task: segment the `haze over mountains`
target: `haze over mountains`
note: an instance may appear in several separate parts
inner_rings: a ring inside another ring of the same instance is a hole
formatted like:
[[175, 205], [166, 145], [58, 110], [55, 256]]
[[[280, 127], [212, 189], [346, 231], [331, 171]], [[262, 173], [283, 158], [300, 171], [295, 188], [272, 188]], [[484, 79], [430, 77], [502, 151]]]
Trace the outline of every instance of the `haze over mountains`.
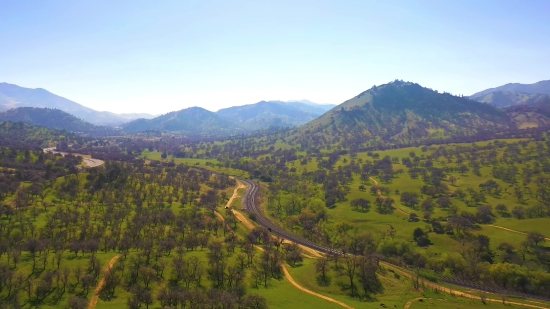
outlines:
[[330, 104], [316, 104], [306, 100], [300, 101], [263, 101], [253, 104], [232, 107], [219, 110], [216, 114], [220, 116], [234, 121], [239, 125], [254, 130], [270, 127], [293, 127], [298, 126], [312, 120], [321, 115], [328, 110], [335, 106]]
[[0, 111], [21, 107], [33, 107], [58, 109], [64, 111], [93, 124], [98, 125], [116, 125], [121, 124], [133, 119], [142, 118], [151, 118], [154, 116], [147, 114], [136, 114], [132, 113], [124, 114], [119, 114], [103, 111], [97, 111], [65, 98], [52, 93], [44, 89], [40, 88], [33, 89], [21, 87], [13, 84], [5, 83], [0, 83]]
[[[437, 92], [414, 83], [397, 81], [374, 87], [339, 105], [319, 104], [306, 100], [282, 101], [261, 101], [257, 103], [231, 107], [212, 112], [200, 107], [191, 107], [148, 119], [140, 116], [153, 117], [147, 114], [118, 114], [96, 111], [42, 89], [29, 89], [5, 83], [0, 83], [0, 109], [16, 108], [0, 114], [0, 121], [20, 121], [30, 124], [90, 134], [105, 135], [151, 131], [165, 131], [189, 135], [202, 135], [217, 136], [241, 134], [272, 128], [289, 128], [301, 126], [299, 132], [321, 132], [325, 133], [345, 132], [349, 135], [369, 137], [375, 136], [386, 139], [441, 137], [457, 134], [471, 135], [481, 130], [498, 130], [545, 126], [550, 124], [550, 85], [550, 81], [544, 81], [533, 84], [510, 84], [485, 90], [468, 97], [462, 97]], [[121, 130], [95, 125], [99, 123], [120, 126]], [[529, 92], [517, 92], [516, 89]], [[133, 117], [141, 118], [129, 121]]]

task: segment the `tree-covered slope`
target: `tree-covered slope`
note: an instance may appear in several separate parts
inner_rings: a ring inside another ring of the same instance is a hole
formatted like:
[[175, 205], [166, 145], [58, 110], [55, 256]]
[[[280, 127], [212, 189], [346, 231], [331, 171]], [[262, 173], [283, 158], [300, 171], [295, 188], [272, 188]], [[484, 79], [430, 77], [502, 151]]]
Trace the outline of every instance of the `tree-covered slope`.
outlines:
[[72, 143], [74, 142], [81, 143], [85, 138], [77, 134], [61, 130], [52, 129], [39, 126], [28, 125], [22, 122], [0, 122], [0, 146], [7, 146], [19, 149], [38, 149], [44, 147], [53, 146], [56, 142], [63, 141], [67, 143]]
[[21, 107], [2, 112], [0, 112], [0, 121], [23, 122], [28, 124], [50, 128], [65, 130], [72, 132], [76, 132], [94, 135], [113, 135], [117, 133], [115, 129], [108, 127], [94, 125], [58, 109], [43, 108]]
[[490, 131], [508, 129], [512, 123], [506, 113], [488, 104], [477, 102], [464, 97], [459, 97], [446, 93], [440, 93], [411, 82], [396, 81], [391, 83], [372, 88], [337, 106], [320, 117], [301, 127], [299, 131], [305, 135], [313, 133], [360, 142], [370, 139], [377, 138], [386, 140], [409, 139], [419, 139], [431, 137], [440, 137], [475, 134], [485, 130]]
[[518, 128], [524, 129], [527, 128], [546, 127], [550, 126], [550, 98], [548, 98], [533, 104], [527, 104], [512, 106], [505, 108], [504, 110], [510, 117], [514, 121]]
[[138, 119], [122, 125], [125, 132], [139, 132], [155, 130], [156, 131], [168, 131], [191, 135], [228, 135], [245, 132], [246, 131], [231, 121], [205, 109], [198, 107], [193, 107], [182, 110], [168, 113], [152, 119]]
[[471, 99], [481, 102], [489, 104], [498, 108], [502, 108], [510, 106], [521, 105], [525, 105], [534, 104], [542, 102], [550, 102], [550, 95], [546, 94], [540, 94], [526, 93], [510, 91], [503, 91], [500, 90], [492, 92], [483, 94], [470, 96]]
[[323, 107], [319, 107], [298, 102], [266, 101], [263, 101], [253, 104], [232, 107], [219, 110], [217, 114], [223, 117], [251, 130], [264, 129], [270, 127], [294, 127], [305, 123], [316, 118], [324, 112]]

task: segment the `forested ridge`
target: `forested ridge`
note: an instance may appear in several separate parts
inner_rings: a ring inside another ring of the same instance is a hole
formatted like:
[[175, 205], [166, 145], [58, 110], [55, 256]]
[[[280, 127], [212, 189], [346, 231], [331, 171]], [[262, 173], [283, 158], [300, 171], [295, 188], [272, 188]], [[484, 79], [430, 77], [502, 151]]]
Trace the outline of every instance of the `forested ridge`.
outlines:
[[115, 135], [120, 132], [110, 127], [97, 126], [76, 117], [59, 109], [24, 107], [13, 109], [4, 112], [0, 112], [0, 121], [21, 122], [32, 125], [55, 129], [64, 130], [71, 132], [76, 132], [98, 136]]

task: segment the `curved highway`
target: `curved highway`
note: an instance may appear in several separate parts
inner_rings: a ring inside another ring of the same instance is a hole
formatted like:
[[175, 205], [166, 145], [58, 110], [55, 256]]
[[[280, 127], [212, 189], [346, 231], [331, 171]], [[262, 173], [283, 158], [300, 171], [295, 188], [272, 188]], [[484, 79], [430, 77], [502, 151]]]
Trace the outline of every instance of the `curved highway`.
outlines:
[[250, 180], [240, 179], [243, 182], [247, 184], [247, 189], [244, 197], [245, 203], [245, 207], [248, 211], [256, 214], [256, 222], [266, 228], [272, 233], [282, 238], [324, 253], [331, 255], [342, 255], [343, 252], [327, 247], [317, 244], [310, 240], [286, 231], [266, 217], [264, 213], [258, 208], [256, 201], [256, 196], [258, 192], [258, 185]]
[[[256, 222], [266, 228], [272, 233], [278, 236], [317, 251], [325, 253], [329, 255], [344, 255], [344, 253], [340, 251], [324, 246], [317, 244], [310, 240], [294, 234], [283, 229], [268, 218], [265, 215], [258, 207], [256, 202], [256, 198], [259, 188], [257, 184], [247, 179], [238, 179], [247, 184], [247, 189], [244, 196], [244, 201], [246, 210], [256, 214]], [[521, 296], [521, 297], [538, 299], [540, 300], [549, 301], [549, 299], [541, 296], [528, 294], [487, 285], [477, 284], [469, 281], [452, 278], [440, 277], [441, 280], [448, 283], [464, 287], [471, 288], [492, 293], [500, 293]]]

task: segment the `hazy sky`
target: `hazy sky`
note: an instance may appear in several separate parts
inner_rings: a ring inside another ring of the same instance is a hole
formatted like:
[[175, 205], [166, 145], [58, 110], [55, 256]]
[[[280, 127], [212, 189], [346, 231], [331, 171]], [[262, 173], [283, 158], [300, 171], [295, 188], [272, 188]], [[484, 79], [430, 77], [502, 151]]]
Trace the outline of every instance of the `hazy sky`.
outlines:
[[398, 79], [416, 82], [429, 88], [465, 95], [510, 82], [530, 83], [550, 78], [550, 1], [506, 0], [363, 1], [282, 1], [206, 1], [102, 1], [32, 1], [0, 0], [0, 81], [32, 88], [43, 88], [94, 109], [118, 112], [146, 112], [158, 114], [191, 106], [201, 106], [214, 111], [222, 107], [254, 103], [261, 100], [307, 99], [323, 103], [340, 103], [375, 85]]

